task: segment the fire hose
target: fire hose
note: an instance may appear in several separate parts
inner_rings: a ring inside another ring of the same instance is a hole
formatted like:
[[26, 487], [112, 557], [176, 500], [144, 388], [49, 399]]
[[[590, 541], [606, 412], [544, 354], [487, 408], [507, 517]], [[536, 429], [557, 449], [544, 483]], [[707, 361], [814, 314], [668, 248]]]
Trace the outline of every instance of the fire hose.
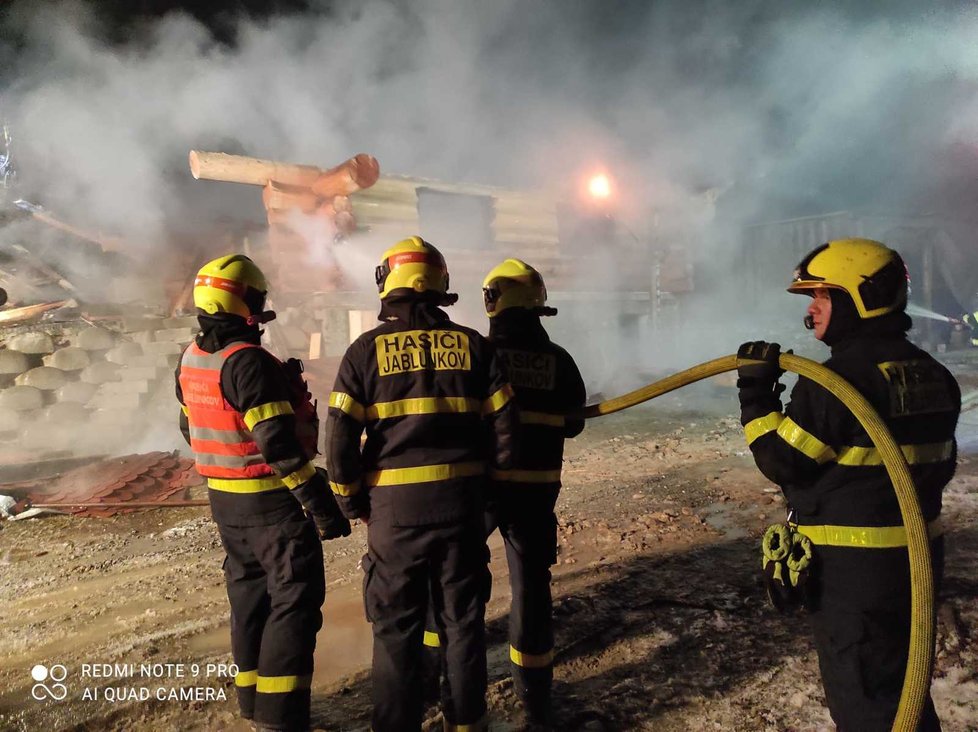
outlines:
[[[781, 354], [779, 362], [780, 367], [814, 381], [842, 401], [867, 432], [879, 452], [895, 491], [907, 535], [911, 585], [911, 611], [909, 657], [898, 708], [892, 727], [893, 732], [912, 732], [916, 729], [924, 704], [930, 680], [935, 640], [934, 613], [934, 584], [928, 534], [916, 496], [916, 489], [905, 457], [881, 418], [867, 400], [846, 381], [831, 370], [811, 360], [791, 354]], [[703, 379], [737, 369], [740, 364], [756, 363], [752, 360], [739, 360], [734, 354], [703, 363], [618, 397], [585, 407], [577, 416], [591, 418], [613, 413], [641, 403]]]

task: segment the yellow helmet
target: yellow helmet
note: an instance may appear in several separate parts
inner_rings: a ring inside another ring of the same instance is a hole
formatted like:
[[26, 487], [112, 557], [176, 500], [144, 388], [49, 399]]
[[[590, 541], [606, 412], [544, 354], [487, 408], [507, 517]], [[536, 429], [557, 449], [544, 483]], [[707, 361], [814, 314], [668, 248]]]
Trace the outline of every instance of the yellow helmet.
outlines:
[[241, 254], [232, 254], [220, 257], [205, 264], [198, 272], [194, 282], [193, 297], [195, 306], [208, 314], [231, 313], [248, 319], [261, 314], [263, 310], [268, 287], [265, 276], [250, 258]]
[[418, 236], [412, 236], [397, 243], [383, 254], [380, 265], [375, 269], [375, 278], [382, 301], [395, 290], [406, 289], [417, 293], [430, 292], [440, 293], [451, 299], [447, 293], [449, 285], [449, 275], [444, 258], [435, 247]]
[[905, 264], [899, 254], [878, 241], [860, 238], [852, 238], [831, 241], [813, 250], [796, 268], [788, 291], [794, 293], [806, 293], [819, 288], [838, 288], [849, 294], [861, 319], [868, 319], [904, 310], [907, 303], [909, 278]]
[[547, 291], [543, 278], [537, 270], [521, 260], [511, 258], [504, 261], [492, 269], [484, 279], [483, 286], [484, 301], [487, 314], [491, 318], [510, 308], [522, 308], [544, 315], [554, 315], [557, 311], [552, 308], [546, 308]]

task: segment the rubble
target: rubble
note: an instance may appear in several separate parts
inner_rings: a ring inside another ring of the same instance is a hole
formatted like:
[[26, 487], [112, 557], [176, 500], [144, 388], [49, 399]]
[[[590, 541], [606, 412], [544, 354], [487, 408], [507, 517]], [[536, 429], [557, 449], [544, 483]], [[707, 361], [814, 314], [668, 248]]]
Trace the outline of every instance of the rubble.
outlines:
[[44, 405], [44, 397], [42, 391], [32, 386], [17, 385], [0, 390], [0, 409], [5, 409], [17, 412], [22, 412], [39, 409]]
[[116, 342], [116, 338], [106, 329], [94, 327], [90, 327], [79, 331], [75, 337], [75, 346], [86, 351], [106, 351], [112, 348]]
[[[67, 372], [80, 371], [90, 364], [91, 360], [89, 352], [84, 349], [74, 346], [67, 346], [54, 351], [43, 358], [43, 362], [45, 366], [50, 366]], [[0, 351], [0, 355], [4, 352]]]
[[55, 350], [54, 341], [50, 336], [42, 332], [27, 332], [17, 334], [10, 337], [6, 344], [7, 349], [23, 354], [34, 355], [50, 354]]
[[45, 392], [60, 389], [67, 381], [67, 377], [65, 372], [60, 369], [49, 366], [40, 366], [29, 370], [17, 376], [14, 382], [18, 385], [33, 387]]

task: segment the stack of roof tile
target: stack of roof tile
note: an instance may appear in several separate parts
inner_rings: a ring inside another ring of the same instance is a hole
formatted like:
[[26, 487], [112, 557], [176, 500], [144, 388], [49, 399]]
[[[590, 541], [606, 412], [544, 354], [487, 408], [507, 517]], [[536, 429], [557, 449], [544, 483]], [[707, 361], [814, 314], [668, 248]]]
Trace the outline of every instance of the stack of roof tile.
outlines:
[[154, 452], [98, 460], [83, 466], [71, 469], [51, 479], [36, 482], [31, 485], [19, 484], [25, 491], [27, 499], [36, 504], [65, 504], [63, 509], [77, 515], [105, 517], [140, 509], [109, 506], [104, 508], [90, 507], [71, 507], [72, 501], [80, 504], [101, 503], [112, 504], [128, 502], [161, 502], [187, 500], [189, 488], [202, 484], [201, 477], [195, 472], [193, 461], [170, 452]]

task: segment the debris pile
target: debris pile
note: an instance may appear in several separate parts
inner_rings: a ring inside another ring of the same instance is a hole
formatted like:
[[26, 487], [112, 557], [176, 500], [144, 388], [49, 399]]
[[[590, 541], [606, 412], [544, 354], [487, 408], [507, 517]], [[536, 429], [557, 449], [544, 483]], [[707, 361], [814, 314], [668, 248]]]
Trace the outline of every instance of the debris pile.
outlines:
[[192, 460], [180, 457], [175, 453], [153, 452], [105, 459], [97, 459], [54, 476], [3, 485], [0, 491], [18, 499], [18, 507], [12, 511], [15, 515], [30, 508], [51, 508], [77, 515], [92, 517], [105, 517], [153, 506], [203, 505], [203, 501], [190, 501], [190, 488], [201, 485], [201, 479], [195, 470]]
[[27, 329], [6, 329], [0, 332], [0, 439], [0, 464], [73, 455], [93, 455], [111, 453], [121, 448], [133, 449], [152, 430], [170, 433], [172, 445], [179, 444], [173, 389], [173, 370], [184, 348], [198, 330], [195, 317], [176, 318], [121, 318], [114, 322], [114, 328], [93, 326], [80, 322]]

